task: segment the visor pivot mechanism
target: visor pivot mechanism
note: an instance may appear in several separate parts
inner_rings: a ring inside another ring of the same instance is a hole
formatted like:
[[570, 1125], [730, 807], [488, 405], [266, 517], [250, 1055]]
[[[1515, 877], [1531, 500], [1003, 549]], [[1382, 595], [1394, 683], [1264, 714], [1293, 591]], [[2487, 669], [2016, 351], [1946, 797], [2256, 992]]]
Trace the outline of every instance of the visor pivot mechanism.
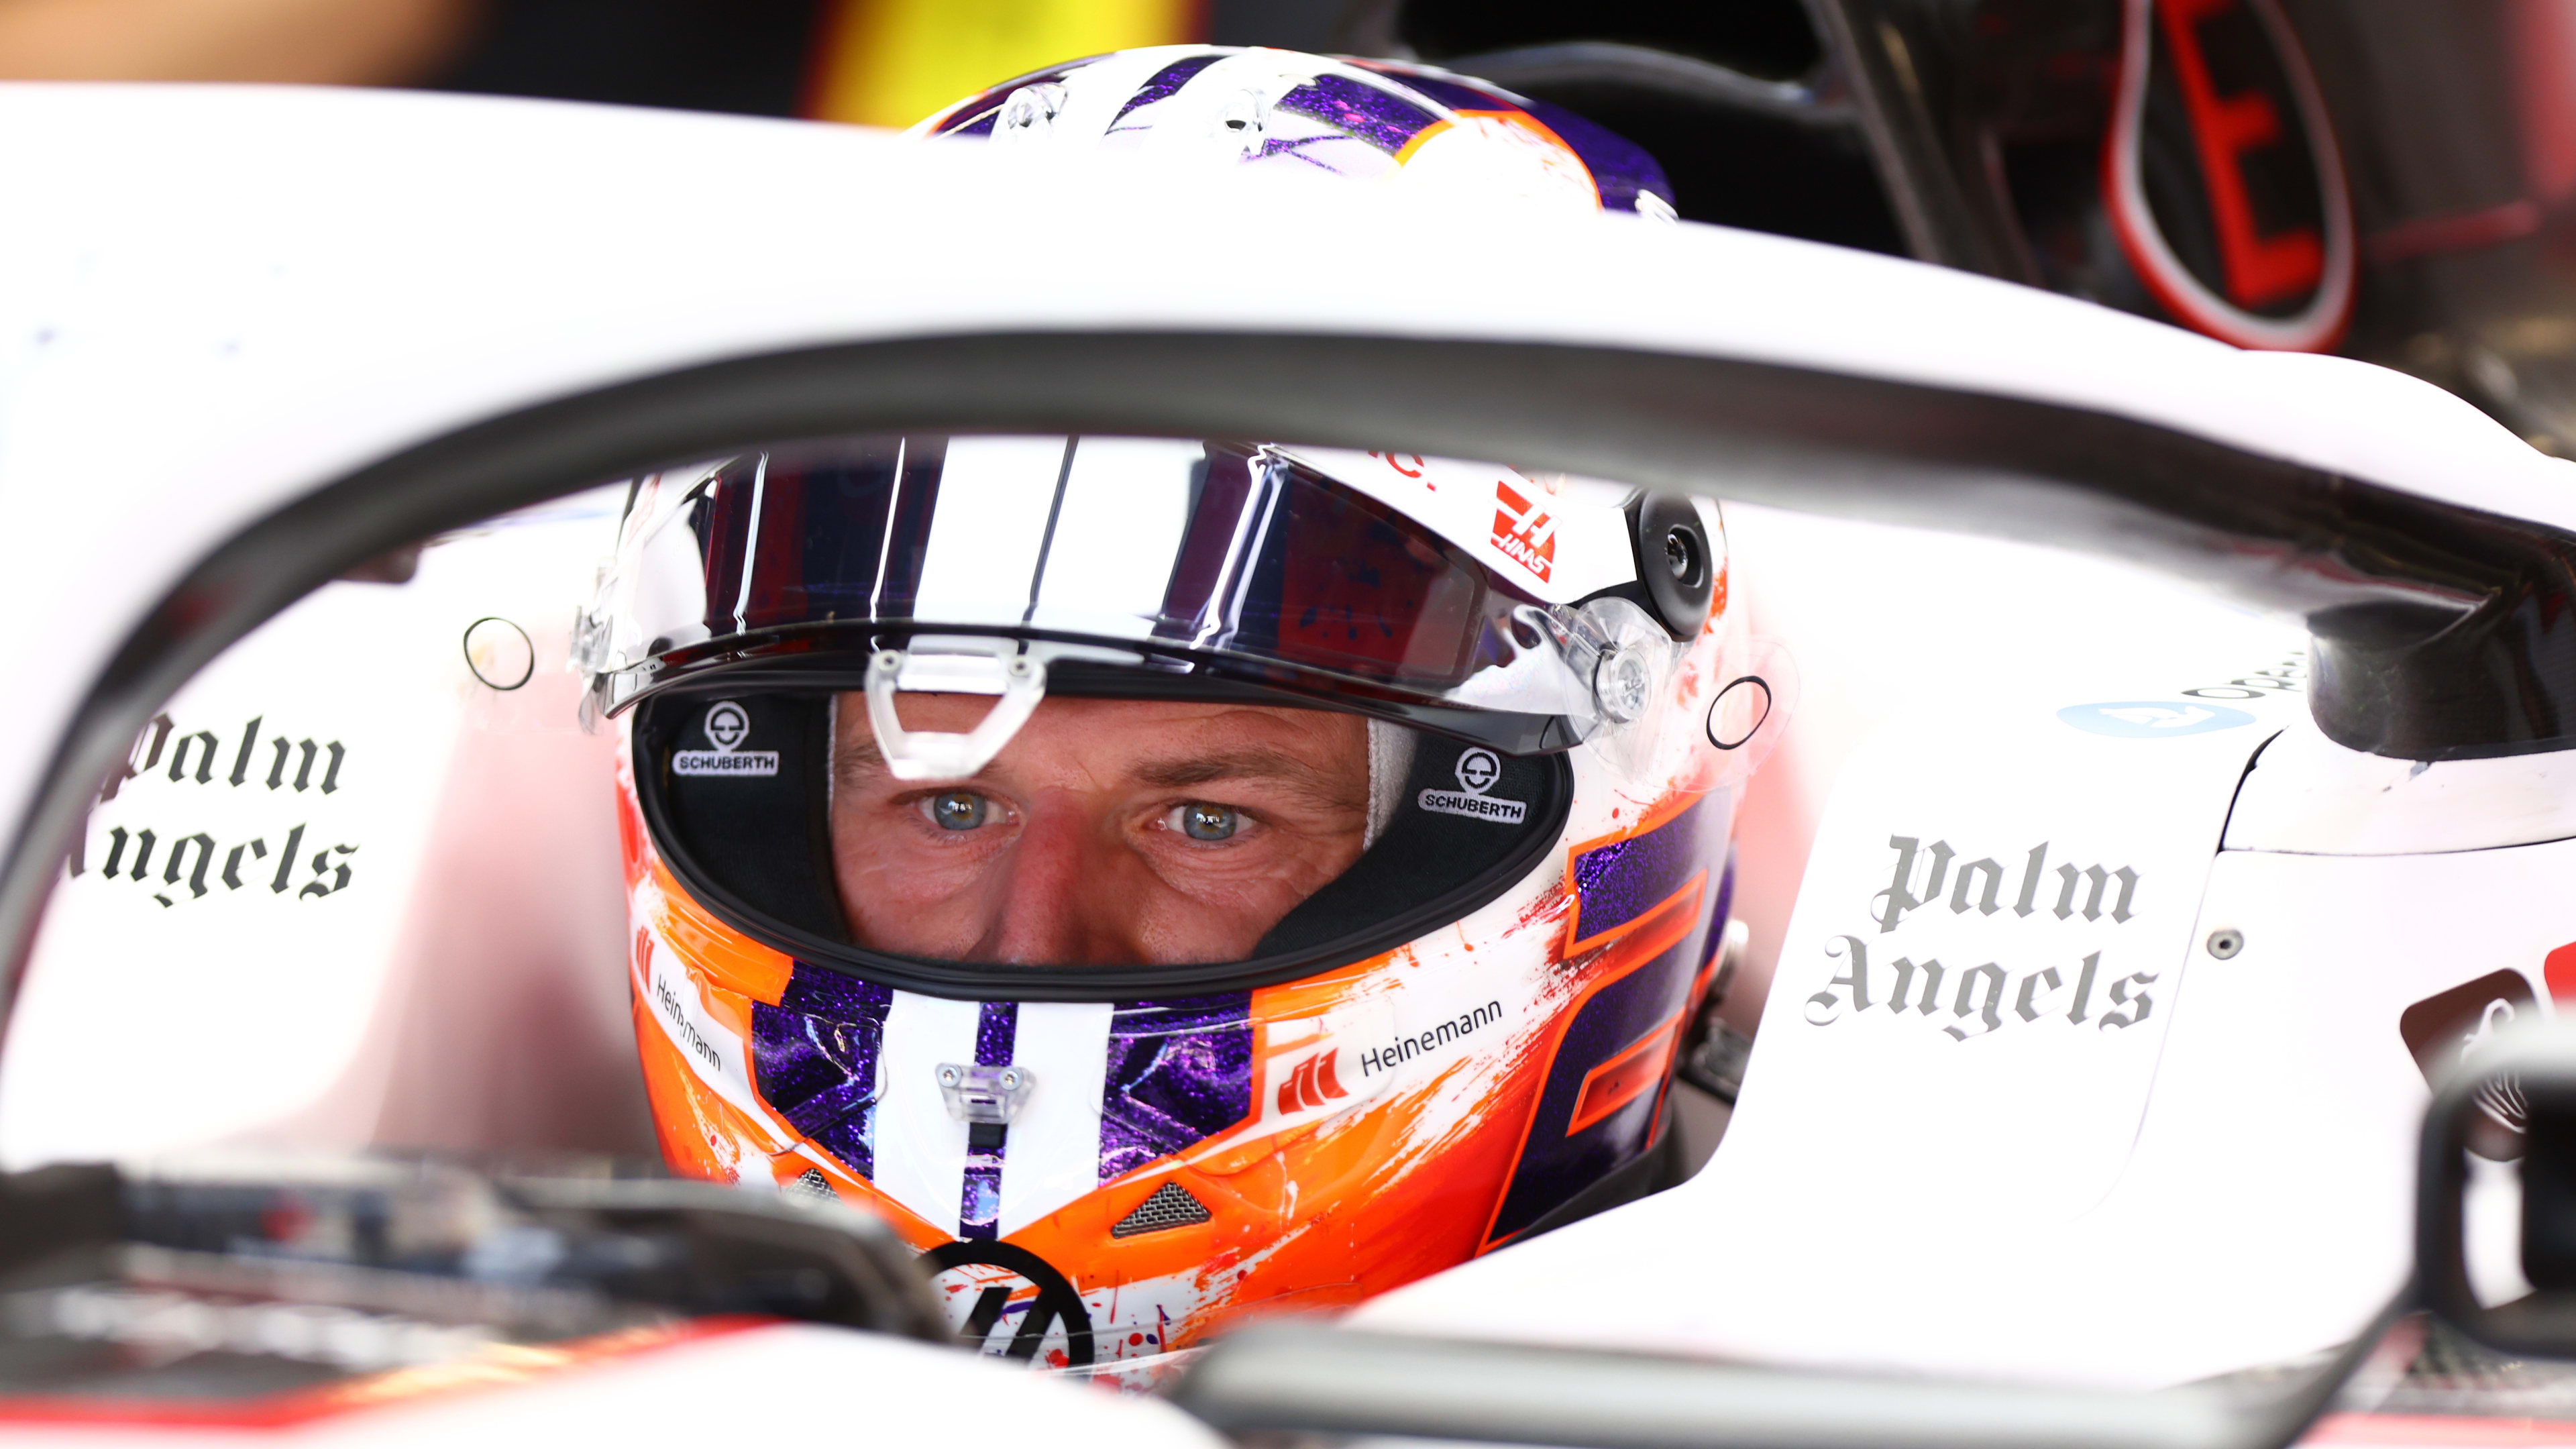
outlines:
[[1599, 658], [1595, 671], [1595, 692], [1603, 715], [1616, 724], [1625, 724], [1643, 716], [1647, 711], [1654, 684], [1652, 665], [1638, 650], [1614, 647]]
[[951, 1117], [975, 1125], [1007, 1124], [1013, 1119], [1035, 1084], [1034, 1072], [1017, 1065], [992, 1066], [977, 1064], [939, 1063], [936, 1068], [936, 1078]]
[[[1018, 652], [1010, 641], [997, 641], [976, 652], [921, 653], [900, 649], [880, 649], [871, 657], [864, 688], [870, 722], [889, 774], [902, 781], [958, 779], [973, 776], [991, 761], [1028, 720], [1045, 695], [1045, 665]], [[983, 719], [967, 732], [906, 731], [894, 708], [897, 693], [907, 690], [922, 693], [968, 693], [1000, 696]]]

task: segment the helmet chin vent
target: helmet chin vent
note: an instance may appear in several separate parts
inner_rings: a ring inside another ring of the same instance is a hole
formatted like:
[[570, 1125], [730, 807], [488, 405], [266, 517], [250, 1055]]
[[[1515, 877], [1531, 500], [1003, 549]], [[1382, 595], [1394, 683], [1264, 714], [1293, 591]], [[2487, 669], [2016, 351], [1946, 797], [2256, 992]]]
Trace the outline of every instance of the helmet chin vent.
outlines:
[[1122, 1238], [1174, 1228], [1206, 1223], [1213, 1218], [1210, 1210], [1175, 1182], [1167, 1180], [1136, 1208], [1111, 1227], [1112, 1238]]

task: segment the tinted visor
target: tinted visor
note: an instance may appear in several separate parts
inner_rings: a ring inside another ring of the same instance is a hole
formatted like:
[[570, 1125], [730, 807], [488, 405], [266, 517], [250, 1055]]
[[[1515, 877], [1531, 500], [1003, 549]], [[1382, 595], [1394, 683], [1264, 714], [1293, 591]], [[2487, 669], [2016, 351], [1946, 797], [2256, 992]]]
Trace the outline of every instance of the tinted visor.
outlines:
[[[1251, 822], [1234, 841], [1261, 879], [1284, 878], [1320, 853], [1260, 832], [1294, 796], [1217, 770], [1205, 781], [1163, 787], [1129, 767], [1174, 751], [1222, 759], [1247, 743], [1239, 717], [1199, 731], [1145, 728], [1089, 742], [1105, 804], [1050, 802], [1015, 789], [1033, 742], [1025, 735], [985, 778], [912, 789], [846, 769], [848, 747], [867, 738], [825, 690], [739, 691], [712, 702], [687, 689], [654, 693], [635, 708], [632, 738], [636, 797], [656, 851], [693, 901], [735, 929], [800, 961], [906, 991], [977, 1000], [1134, 1001], [1265, 986], [1371, 957], [1463, 919], [1542, 866], [1561, 843], [1574, 777], [1567, 755], [1500, 756], [1481, 747], [1425, 740], [1384, 784], [1390, 802], [1373, 843], [1361, 845], [1356, 815], [1346, 822], [1354, 859], [1304, 886], [1245, 903], [1250, 875], [1186, 856], [1191, 844], [1096, 826], [1134, 819], [1125, 805], [1200, 799], [1239, 809]], [[989, 952], [966, 942], [1039, 896], [1090, 917], [1103, 931], [1146, 930], [1154, 884], [1123, 868], [1137, 849], [1160, 862], [1163, 890], [1218, 884], [1186, 918], [1194, 929], [1229, 911], [1238, 937], [1228, 950], [1173, 948], [1168, 937], [1132, 954], [1108, 955], [1067, 934], [1047, 949]], [[1048, 871], [1020, 871], [1013, 843], [1043, 810], [1083, 822], [1076, 855]], [[1308, 751], [1305, 758], [1375, 787], [1389, 761]], [[714, 755], [758, 760], [755, 770], [709, 771], [689, 764]], [[940, 829], [950, 797], [973, 802], [967, 829]], [[1317, 711], [1275, 711], [1355, 725], [1359, 722]]]
[[1182, 679], [1213, 678], [1302, 692], [1517, 751], [1566, 747], [1596, 722], [1591, 674], [1607, 638], [1581, 611], [1532, 598], [1405, 513], [1334, 481], [1309, 463], [1266, 445], [1115, 438], [902, 435], [775, 448], [644, 480], [629, 513], [617, 562], [585, 627], [581, 661], [597, 678], [596, 706], [611, 712], [654, 690], [710, 673], [774, 683], [820, 683], [875, 648], [949, 631], [1074, 643], [1073, 661]]

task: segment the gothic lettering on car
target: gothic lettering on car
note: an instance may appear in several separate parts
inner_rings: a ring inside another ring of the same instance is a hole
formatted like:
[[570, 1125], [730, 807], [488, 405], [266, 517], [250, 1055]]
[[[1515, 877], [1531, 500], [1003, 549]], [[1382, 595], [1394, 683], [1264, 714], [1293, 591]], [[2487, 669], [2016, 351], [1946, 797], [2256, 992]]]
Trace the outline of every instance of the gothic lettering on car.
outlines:
[[[301, 900], [333, 896], [352, 884], [353, 871], [348, 859], [359, 847], [341, 842], [316, 851], [306, 863], [300, 852], [308, 826], [300, 823], [287, 832], [273, 874], [262, 865], [271, 853], [266, 837], [255, 837], [226, 847], [204, 831], [168, 837], [150, 828], [110, 827], [101, 838], [107, 852], [97, 874], [102, 881], [159, 882], [165, 889], [153, 892], [152, 898], [164, 907], [211, 894], [209, 877], [214, 860], [224, 863], [213, 879], [231, 893], [262, 886], [273, 895]], [[89, 840], [77, 839], [67, 868], [74, 879], [88, 874]], [[295, 881], [300, 869], [309, 875], [299, 889]]]
[[[1904, 955], [1873, 969], [1867, 944], [1855, 935], [1836, 935], [1823, 950], [1845, 968], [1805, 1001], [1804, 1017], [1811, 1025], [1829, 1026], [1848, 1017], [1879, 1009], [1892, 1017], [1942, 1020], [1941, 1032], [1959, 1042], [1987, 1036], [2014, 1024], [2055, 1021], [2102, 1030], [2130, 1027], [2148, 1020], [2155, 1007], [2149, 988], [2159, 980], [2158, 973], [2136, 972], [2105, 980], [2101, 951], [2089, 952], [2062, 972], [2054, 964], [2016, 977], [2000, 963], [1988, 962], [1954, 972], [1935, 957], [1918, 961]], [[2097, 986], [2108, 1008], [2097, 1007]]]
[[[168, 782], [212, 785], [219, 780], [234, 788], [264, 785], [267, 790], [313, 791], [325, 796], [337, 793], [347, 753], [341, 741], [291, 740], [283, 733], [262, 740], [263, 716], [253, 716], [241, 727], [237, 744], [209, 729], [181, 732], [167, 713], [156, 714], [138, 737], [126, 760], [112, 773], [99, 794], [101, 803], [115, 799], [128, 781], [164, 770]], [[228, 761], [229, 773], [216, 773]]]
[[1989, 917], [2006, 908], [2022, 918], [2044, 909], [2062, 922], [2080, 914], [2088, 923], [2107, 919], [2121, 925], [2132, 919], [2139, 876], [2126, 865], [2111, 870], [2098, 863], [2057, 862], [2051, 869], [2049, 842], [2033, 845], [2012, 867], [1984, 857], [1951, 866], [1956, 853], [1945, 839], [1924, 845], [1916, 837], [1890, 836], [1888, 846], [1897, 852], [1890, 887], [1870, 898], [1880, 934], [1894, 931], [1908, 911], [1942, 902], [1945, 881], [1949, 886], [1947, 904], [1954, 915], [1974, 911]]
[[[94, 821], [75, 836], [67, 866], [69, 877], [145, 884], [153, 901], [166, 908], [213, 895], [244, 892], [300, 901], [333, 896], [352, 884], [355, 844], [339, 842], [306, 850], [309, 821], [247, 837], [220, 838], [209, 830], [141, 822], [128, 815], [100, 829]], [[99, 793], [99, 804], [136, 801], [132, 787], [147, 784], [186, 787], [173, 808], [184, 810], [198, 788], [321, 798], [340, 794], [350, 752], [342, 742], [270, 732], [266, 715], [254, 715], [239, 727], [187, 729], [163, 712], [153, 717]]]
[[[1911, 952], [1889, 959], [1885, 942], [1875, 964], [1862, 937], [1845, 933], [1826, 942], [1825, 955], [1842, 968], [1805, 1001], [1805, 1020], [1820, 1027], [1875, 1010], [1899, 1019], [1937, 1020], [1944, 1035], [1962, 1042], [2015, 1026], [2051, 1021], [2098, 1030], [2124, 1028], [2149, 1020], [2157, 974], [2106, 970], [2100, 948], [2022, 969], [1995, 960], [1961, 966]], [[2046, 918], [2116, 930], [2135, 920], [2141, 877], [2131, 866], [2059, 858], [2053, 842], [2042, 841], [2021, 852], [1967, 859], [1949, 841], [1897, 835], [1886, 842], [1894, 857], [1888, 885], [1868, 898], [1867, 913], [1880, 937], [1895, 931], [1914, 911], [1946, 907], [1948, 916]]]

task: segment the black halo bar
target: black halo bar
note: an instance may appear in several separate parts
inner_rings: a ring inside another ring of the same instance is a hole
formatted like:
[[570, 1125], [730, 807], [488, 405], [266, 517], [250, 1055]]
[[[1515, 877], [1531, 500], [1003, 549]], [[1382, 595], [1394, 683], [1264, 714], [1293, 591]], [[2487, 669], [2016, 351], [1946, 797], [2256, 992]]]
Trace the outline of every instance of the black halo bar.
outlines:
[[[155, 706], [223, 648], [336, 574], [392, 549], [596, 482], [754, 442], [906, 430], [1071, 432], [1249, 438], [1489, 457], [1764, 504], [2084, 549], [2198, 579], [2245, 603], [2304, 615], [2315, 639], [2311, 710], [2326, 735], [2352, 748], [2421, 761], [2503, 755], [2576, 746], [2576, 539], [2560, 531], [2270, 457], [2166, 427], [2071, 406], [1773, 364], [1603, 347], [1358, 335], [1154, 331], [997, 333], [866, 342], [729, 359], [535, 404], [400, 451], [303, 495], [211, 550], [127, 636], [73, 717], [0, 872], [0, 928], [13, 992], [43, 902], [91, 794]], [[1889, 628], [1939, 627], [1916, 610]]]
[[2280, 1449], [2298, 1440], [2394, 1322], [2403, 1297], [2341, 1352], [2268, 1393], [2198, 1384], [2153, 1392], [2050, 1388], [1925, 1378], [1800, 1371], [1599, 1349], [1439, 1339], [1279, 1320], [1227, 1334], [1187, 1369], [1168, 1395], [1178, 1406], [1242, 1443], [1309, 1435], [1336, 1442], [1383, 1437], [1582, 1449]]
[[[1805, 511], [2051, 544], [2126, 560], [2193, 579], [2254, 607], [2303, 616], [2314, 638], [2313, 716], [2329, 738], [2354, 749], [2415, 761], [2472, 758], [2576, 747], [2576, 536], [2235, 447], [2171, 427], [2060, 404], [1758, 362], [1565, 345], [1317, 335], [1021, 333], [858, 344], [717, 363], [532, 408], [400, 454], [286, 508], [270, 524], [335, 515], [359, 495], [375, 501], [378, 523], [433, 519], [451, 526], [576, 485], [742, 443], [898, 429], [1117, 433], [1254, 438], [1487, 457]], [[211, 559], [142, 629], [135, 644], [280, 588], [268, 549], [246, 536]], [[1915, 613], [1890, 628], [1934, 627]]]

